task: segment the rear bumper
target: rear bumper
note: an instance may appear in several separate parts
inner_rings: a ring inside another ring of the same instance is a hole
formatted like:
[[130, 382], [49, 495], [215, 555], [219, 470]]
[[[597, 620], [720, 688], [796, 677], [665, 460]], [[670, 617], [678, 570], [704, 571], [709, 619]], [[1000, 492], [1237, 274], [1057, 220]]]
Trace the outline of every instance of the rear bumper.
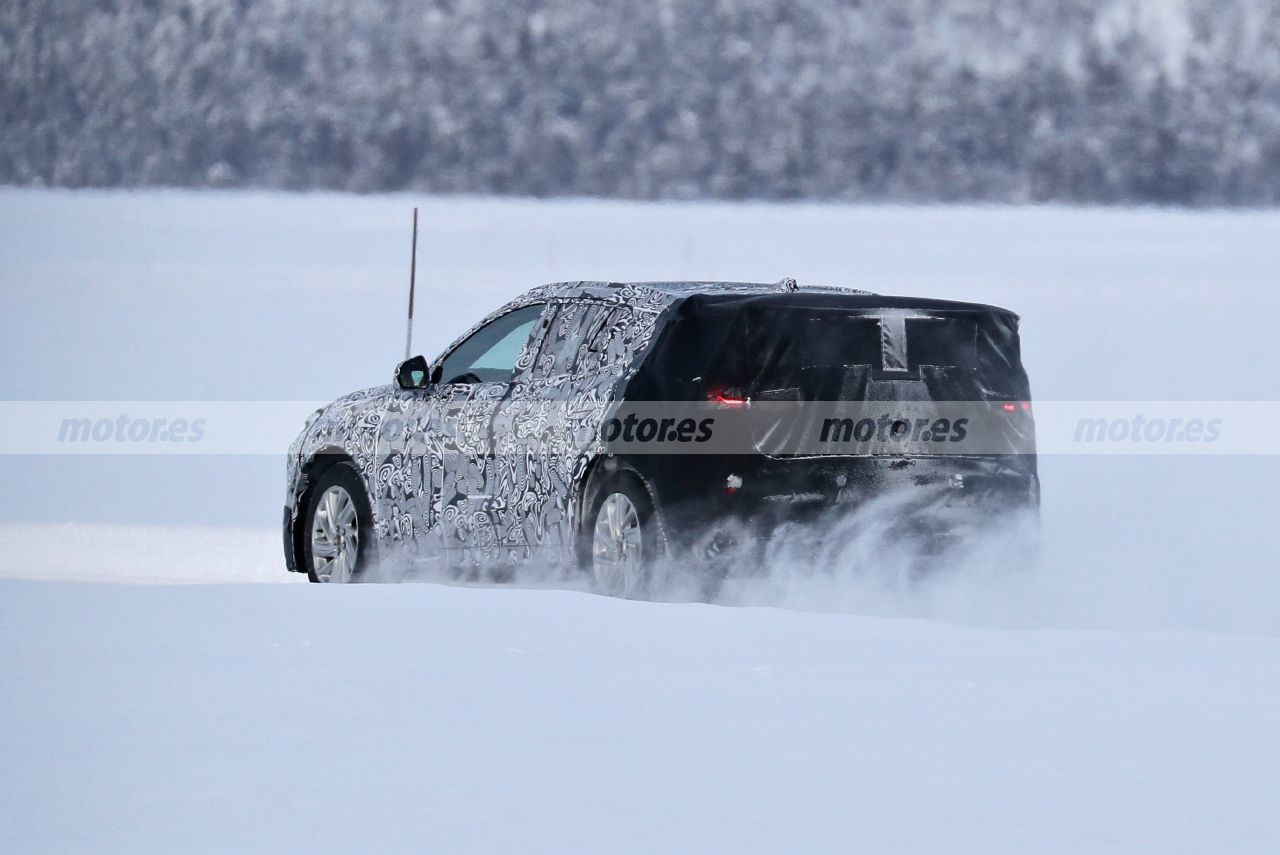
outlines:
[[719, 542], [768, 541], [782, 526], [809, 523], [822, 527], [834, 518], [853, 514], [873, 502], [891, 502], [899, 530], [944, 540], [949, 530], [976, 520], [996, 520], [1003, 515], [1038, 511], [1039, 483], [1034, 456], [906, 458], [865, 457], [774, 458], [756, 455], [734, 457], [686, 456], [665, 464], [650, 460], [646, 477], [655, 489], [669, 542], [678, 549], [698, 555]]

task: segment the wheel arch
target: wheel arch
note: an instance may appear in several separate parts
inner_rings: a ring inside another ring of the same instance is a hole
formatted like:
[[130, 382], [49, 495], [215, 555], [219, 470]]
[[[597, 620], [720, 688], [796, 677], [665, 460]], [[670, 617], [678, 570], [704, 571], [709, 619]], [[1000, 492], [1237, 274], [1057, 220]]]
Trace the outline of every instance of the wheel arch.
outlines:
[[[305, 550], [302, 520], [304, 520], [314, 487], [327, 470], [340, 463], [347, 462], [355, 465], [355, 461], [347, 451], [341, 447], [331, 446], [314, 451], [299, 467], [299, 477], [295, 487], [295, 511], [291, 526], [290, 539], [295, 565], [301, 572], [305, 572]], [[368, 496], [370, 503], [372, 507], [372, 497]]]
[[634, 479], [646, 493], [653, 509], [653, 517], [657, 524], [657, 533], [661, 543], [667, 543], [665, 518], [662, 504], [650, 478], [646, 477], [641, 468], [625, 456], [599, 455], [590, 461], [576, 489], [577, 511], [575, 525], [575, 561], [580, 567], [584, 566], [590, 549], [584, 547], [584, 539], [590, 530], [590, 514], [600, 487], [617, 476], [628, 476]]

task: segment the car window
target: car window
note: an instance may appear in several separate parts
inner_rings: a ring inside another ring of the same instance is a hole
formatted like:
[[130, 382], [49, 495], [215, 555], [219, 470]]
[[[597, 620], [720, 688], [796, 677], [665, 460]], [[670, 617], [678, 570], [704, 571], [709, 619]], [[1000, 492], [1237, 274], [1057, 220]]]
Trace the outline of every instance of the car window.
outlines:
[[627, 344], [627, 333], [635, 322], [634, 314], [626, 307], [602, 307], [600, 311], [585, 324], [586, 330], [582, 345], [577, 350], [572, 369], [574, 374], [593, 374], [623, 361], [628, 357]]
[[441, 364], [440, 379], [446, 383], [507, 382], [514, 377], [518, 365], [531, 344], [531, 338], [546, 304], [537, 304], [512, 311], [495, 319], [472, 334], [445, 357]]
[[587, 336], [607, 308], [597, 304], [581, 302], [556, 304], [533, 372], [534, 377], [541, 378], [564, 374], [570, 371]]
[[624, 361], [630, 356], [628, 348], [630, 335], [634, 333], [635, 315], [630, 308], [586, 302], [553, 304], [537, 362], [532, 371], [534, 377], [543, 378], [564, 374], [583, 375], [593, 374]]

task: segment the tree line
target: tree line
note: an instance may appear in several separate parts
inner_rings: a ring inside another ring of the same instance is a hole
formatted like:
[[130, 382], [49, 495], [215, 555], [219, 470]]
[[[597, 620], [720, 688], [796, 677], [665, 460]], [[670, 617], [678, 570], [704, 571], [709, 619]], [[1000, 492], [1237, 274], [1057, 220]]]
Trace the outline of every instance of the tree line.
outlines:
[[1235, 0], [633, 0], [163, 0], [11, 0], [0, 8], [0, 183], [76, 187], [202, 186], [616, 197], [1273, 205], [1280, 201], [1280, 4]]

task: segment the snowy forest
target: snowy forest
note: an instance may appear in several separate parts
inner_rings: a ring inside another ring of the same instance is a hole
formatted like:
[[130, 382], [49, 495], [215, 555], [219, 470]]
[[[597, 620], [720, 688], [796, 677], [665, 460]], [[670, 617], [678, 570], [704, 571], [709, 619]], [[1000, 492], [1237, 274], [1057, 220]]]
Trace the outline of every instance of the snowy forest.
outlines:
[[1274, 205], [1280, 201], [1280, 4], [1266, 0], [466, 0], [9, 0], [0, 6], [0, 184], [71, 187], [205, 186], [684, 199], [694, 198]]

